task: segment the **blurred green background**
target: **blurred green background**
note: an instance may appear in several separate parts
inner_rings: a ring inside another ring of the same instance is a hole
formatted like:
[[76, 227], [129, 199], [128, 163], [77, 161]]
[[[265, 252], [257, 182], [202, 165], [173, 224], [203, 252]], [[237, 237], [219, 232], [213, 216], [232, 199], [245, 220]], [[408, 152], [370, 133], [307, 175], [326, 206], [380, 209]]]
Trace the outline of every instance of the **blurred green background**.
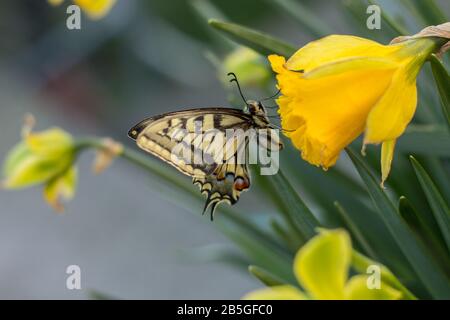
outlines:
[[[229, 106], [230, 94], [236, 89], [230, 85], [225, 88], [219, 79], [224, 74], [210, 61], [213, 55], [219, 64], [235, 46], [207, 24], [207, 18], [221, 18], [267, 32], [299, 47], [320, 36], [307, 28], [299, 28], [296, 18], [283, 9], [282, 0], [173, 1], [118, 1], [108, 16], [98, 21], [91, 21], [83, 15], [81, 30], [68, 30], [65, 23], [67, 2], [58, 7], [52, 7], [43, 0], [21, 0], [0, 3], [0, 154], [2, 158], [19, 138], [23, 115], [28, 112], [36, 116], [39, 130], [54, 125], [60, 126], [77, 136], [109, 136], [133, 148], [133, 143], [125, 137], [127, 130], [136, 122], [151, 115], [193, 107]], [[121, 298], [239, 298], [246, 292], [260, 286], [244, 269], [230, 268], [230, 262], [242, 265], [245, 260], [205, 217], [200, 216], [201, 206], [195, 216], [183, 208], [183, 203], [169, 202], [160, 197], [162, 189], [173, 200], [177, 194], [123, 161], [118, 161], [100, 177], [93, 177], [89, 170], [91, 158], [86, 154], [81, 160], [79, 186], [76, 198], [67, 207], [66, 213], [60, 216], [53, 213], [41, 199], [40, 190], [34, 189], [18, 193], [0, 192], [0, 298], [88, 298], [90, 288]], [[298, 3], [315, 13], [316, 22], [322, 32], [360, 35], [387, 43], [394, 31], [384, 23], [381, 30], [368, 31], [365, 25], [366, 6], [358, 5], [359, 1], [302, 1]], [[247, 212], [261, 223], [273, 210], [272, 205], [259, 196], [255, 187], [239, 201], [239, 212]], [[417, 32], [427, 24], [423, 20], [419, 26], [412, 13], [401, 10], [400, 1], [379, 1], [381, 6], [412, 31]], [[81, 265], [83, 291], [70, 291], [65, 288], [65, 268], [71, 264]], [[224, 253], [223, 259], [215, 259], [208, 252]], [[442, 6], [450, 11], [448, 1], [438, 1]], [[248, 89], [254, 95], [264, 93]], [[439, 105], [438, 97], [431, 98]]]

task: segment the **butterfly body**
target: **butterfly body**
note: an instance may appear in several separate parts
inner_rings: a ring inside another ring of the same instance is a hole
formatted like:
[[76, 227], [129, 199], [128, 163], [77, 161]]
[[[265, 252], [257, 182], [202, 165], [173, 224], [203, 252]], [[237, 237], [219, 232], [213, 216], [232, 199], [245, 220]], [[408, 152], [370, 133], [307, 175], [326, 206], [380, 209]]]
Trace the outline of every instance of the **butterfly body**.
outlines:
[[[145, 119], [134, 126], [128, 131], [128, 136], [134, 140], [140, 148], [170, 164], [184, 174], [193, 178], [193, 183], [199, 186], [201, 193], [206, 195], [207, 198], [203, 213], [211, 206], [211, 220], [217, 205], [222, 202], [226, 202], [233, 206], [239, 199], [241, 192], [248, 190], [251, 184], [247, 161], [239, 161], [238, 156], [248, 152], [248, 140], [239, 136], [251, 129], [257, 130], [262, 129], [273, 130], [264, 108], [260, 102], [249, 100], [245, 111], [237, 109], [216, 107], [191, 109], [167, 113]], [[273, 150], [283, 148], [279, 140], [265, 141], [265, 145], [271, 144]], [[239, 130], [233, 141], [227, 134], [229, 130]]]

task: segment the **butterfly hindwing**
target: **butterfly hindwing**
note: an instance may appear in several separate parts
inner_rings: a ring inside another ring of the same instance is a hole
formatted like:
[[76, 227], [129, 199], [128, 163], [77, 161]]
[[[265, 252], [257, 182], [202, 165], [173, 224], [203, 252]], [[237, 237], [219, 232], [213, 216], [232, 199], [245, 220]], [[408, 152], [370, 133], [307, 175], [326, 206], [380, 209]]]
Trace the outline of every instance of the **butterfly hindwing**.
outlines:
[[241, 192], [245, 191], [250, 188], [250, 176], [247, 164], [222, 164], [211, 174], [201, 178], [194, 178], [192, 183], [198, 185], [202, 194], [206, 195], [206, 202], [203, 211], [203, 215], [209, 207], [211, 208], [210, 212], [211, 220], [213, 220], [214, 212], [217, 205], [222, 202], [225, 202], [231, 205], [235, 204], [239, 199]]

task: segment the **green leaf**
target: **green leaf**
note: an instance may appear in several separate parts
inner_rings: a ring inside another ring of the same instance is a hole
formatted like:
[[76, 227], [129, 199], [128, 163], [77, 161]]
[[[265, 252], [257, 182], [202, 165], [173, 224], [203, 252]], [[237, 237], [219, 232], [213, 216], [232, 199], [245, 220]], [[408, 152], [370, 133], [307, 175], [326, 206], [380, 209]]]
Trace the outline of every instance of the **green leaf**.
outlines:
[[270, 176], [264, 176], [264, 177], [272, 187], [272, 194], [271, 196], [275, 198], [277, 203], [281, 210], [280, 211], [288, 223], [300, 231], [300, 234], [303, 240], [308, 240], [316, 234], [315, 229], [320, 226], [320, 225], [316, 218], [309, 209], [280, 169], [277, 174]]
[[276, 54], [288, 57], [292, 55], [296, 50], [294, 47], [267, 34], [233, 23], [229, 23], [213, 19], [210, 19], [208, 22], [212, 27], [223, 32], [236, 42], [245, 45], [266, 56], [270, 54]]
[[443, 13], [444, 9], [439, 7], [434, 0], [429, 0], [425, 1], [421, 0], [409, 0], [414, 7], [416, 8], [422, 19], [425, 24], [430, 25], [435, 25], [443, 23], [447, 21], [447, 19]]
[[249, 272], [255, 277], [263, 283], [264, 285], [269, 286], [275, 286], [282, 285], [286, 284], [276, 276], [264, 269], [256, 266], [250, 265], [248, 268]]
[[410, 125], [404, 134], [400, 138], [398, 141], [398, 149], [410, 154], [421, 154], [429, 156], [429, 155], [445, 157], [450, 157], [450, 132], [445, 127], [436, 125]]
[[378, 182], [371, 171], [357, 154], [347, 148], [347, 152], [364, 182], [376, 208], [378, 214], [388, 229], [419, 278], [432, 296], [437, 299], [450, 299], [450, 284], [448, 278], [445, 276], [437, 265], [424, 250], [423, 246], [421, 246], [417, 239], [411, 232], [401, 218], [394, 206], [380, 186]]
[[271, 273], [277, 277], [284, 283], [296, 285], [297, 282], [292, 271], [292, 265], [293, 257], [289, 254], [276, 250], [261, 241], [256, 241], [237, 225], [230, 225], [222, 228], [222, 231], [234, 242], [239, 245], [239, 246], [252, 261], [252, 263], [260, 266], [265, 269], [270, 270]]
[[306, 6], [298, 1], [290, 0], [270, 0], [266, 1], [275, 7], [282, 9], [285, 13], [291, 16], [300, 23], [302, 27], [306, 29], [316, 36], [322, 36], [333, 33], [333, 30], [329, 26], [329, 25]]
[[[396, 19], [391, 16], [387, 13], [387, 10], [381, 10], [381, 16], [383, 21], [388, 25], [396, 32], [400, 35], [408, 35], [409, 33], [407, 29]], [[378, 1], [370, 0], [369, 1], [370, 4], [379, 5], [377, 2]]]
[[112, 296], [103, 292], [97, 290], [91, 289], [89, 289], [88, 292], [89, 299], [94, 300], [119, 300], [119, 299]]
[[[337, 201], [344, 206], [350, 219], [362, 232], [366, 240], [373, 247], [373, 251], [377, 254], [376, 259], [385, 264], [389, 262], [397, 266], [395, 270], [401, 270], [402, 279], [406, 279], [410, 282], [417, 282], [417, 277], [384, 224], [374, 211], [364, 185], [353, 172], [345, 169], [352, 165], [343, 158], [346, 168], [334, 167], [326, 171], [300, 160], [299, 150], [294, 150], [290, 143], [285, 143], [285, 149], [280, 155], [280, 163], [284, 164], [283, 170], [289, 173], [290, 181], [295, 189], [304, 192], [304, 198], [314, 202], [320, 215], [320, 222], [323, 227], [333, 228], [346, 226], [337, 214], [333, 203]], [[408, 161], [406, 160], [406, 167], [411, 171], [412, 179], [416, 179]], [[421, 292], [425, 291], [422, 285]], [[369, 149], [368, 154], [373, 150]]]
[[433, 54], [429, 59], [432, 68], [432, 72], [436, 82], [441, 99], [442, 105], [442, 110], [448, 125], [450, 126], [450, 76], [442, 62]]
[[[418, 212], [409, 201], [407, 198], [402, 196], [399, 200], [398, 208], [401, 215], [410, 228], [417, 236], [426, 245], [428, 250], [433, 253], [435, 258], [440, 264], [443, 269], [449, 274], [450, 269], [450, 257], [447, 251], [445, 244], [438, 227], [433, 217], [426, 212]], [[429, 223], [430, 217], [432, 224]]]
[[294, 252], [296, 252], [301, 245], [304, 244], [304, 241], [297, 239], [295, 239], [291, 236], [289, 231], [275, 219], [270, 220], [270, 225], [273, 231], [280, 240], [289, 248]]
[[344, 208], [340, 204], [339, 202], [335, 201], [334, 204], [341, 218], [350, 232], [352, 236], [365, 252], [373, 258], [378, 259], [376, 254], [371, 246], [367, 241], [364, 236], [364, 234], [352, 220]]
[[423, 190], [427, 198], [435, 218], [440, 228], [443, 237], [444, 237], [447, 248], [450, 253], [450, 210], [446, 202], [443, 198], [436, 186], [433, 182], [431, 178], [421, 165], [415, 158], [411, 156], [410, 159]]

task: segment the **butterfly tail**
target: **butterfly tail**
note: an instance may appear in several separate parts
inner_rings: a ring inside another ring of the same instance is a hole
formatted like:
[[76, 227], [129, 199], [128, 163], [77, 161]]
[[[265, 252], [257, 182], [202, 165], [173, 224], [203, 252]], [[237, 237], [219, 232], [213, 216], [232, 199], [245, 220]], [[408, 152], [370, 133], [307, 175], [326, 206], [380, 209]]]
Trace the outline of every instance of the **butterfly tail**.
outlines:
[[208, 194], [207, 199], [205, 205], [203, 209], [202, 215], [204, 215], [209, 207], [211, 207], [210, 212], [210, 216], [212, 222], [214, 219], [214, 213], [217, 206], [220, 202], [220, 200], [219, 199], [215, 199], [211, 200], [211, 194]]

